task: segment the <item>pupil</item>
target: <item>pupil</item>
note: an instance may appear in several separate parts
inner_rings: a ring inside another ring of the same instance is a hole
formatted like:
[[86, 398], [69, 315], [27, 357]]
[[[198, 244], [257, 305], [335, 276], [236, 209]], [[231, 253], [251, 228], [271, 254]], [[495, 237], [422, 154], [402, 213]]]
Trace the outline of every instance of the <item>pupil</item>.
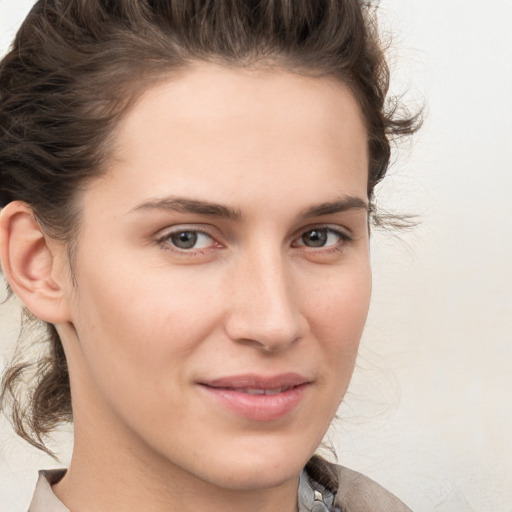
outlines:
[[179, 248], [184, 249], [188, 249], [193, 248], [197, 241], [197, 234], [192, 232], [182, 232], [171, 236], [173, 244]]
[[304, 244], [313, 247], [323, 247], [327, 241], [327, 231], [313, 230], [302, 236]]

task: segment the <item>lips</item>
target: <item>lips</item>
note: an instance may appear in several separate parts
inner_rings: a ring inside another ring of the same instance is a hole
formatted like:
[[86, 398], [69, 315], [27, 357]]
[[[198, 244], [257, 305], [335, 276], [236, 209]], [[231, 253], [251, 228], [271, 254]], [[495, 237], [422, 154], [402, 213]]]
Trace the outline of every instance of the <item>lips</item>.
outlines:
[[247, 419], [255, 421], [273, 421], [281, 418], [292, 412], [300, 403], [306, 390], [311, 383], [307, 378], [295, 373], [288, 373], [267, 377], [259, 376], [254, 374], [225, 377], [217, 379], [204, 381], [198, 383], [202, 391], [217, 405]]
[[238, 392], [245, 393], [252, 395], [275, 395], [287, 391], [292, 388], [288, 387], [279, 387], [274, 389], [252, 388], [225, 388], [225, 389]]

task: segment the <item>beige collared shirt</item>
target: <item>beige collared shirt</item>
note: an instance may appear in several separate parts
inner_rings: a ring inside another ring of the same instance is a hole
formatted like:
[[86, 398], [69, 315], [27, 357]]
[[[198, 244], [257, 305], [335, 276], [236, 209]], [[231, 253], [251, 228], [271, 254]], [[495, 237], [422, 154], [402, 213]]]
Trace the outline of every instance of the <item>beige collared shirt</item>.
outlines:
[[[60, 470], [44, 470], [39, 472], [39, 477], [33, 497], [28, 512], [70, 512], [68, 508], [57, 498], [53, 491], [51, 486], [59, 481], [65, 475], [66, 469]], [[308, 512], [313, 509], [311, 505], [315, 505], [314, 510], [320, 512], [329, 512], [333, 502], [333, 495], [320, 486], [317, 486], [310, 481], [306, 472], [304, 471], [301, 476], [300, 480], [298, 502], [299, 500], [299, 512]]]
[[51, 486], [59, 481], [65, 474], [66, 470], [44, 470], [39, 472], [39, 478], [37, 482], [36, 487], [28, 512], [69, 512], [69, 510], [54, 494]]

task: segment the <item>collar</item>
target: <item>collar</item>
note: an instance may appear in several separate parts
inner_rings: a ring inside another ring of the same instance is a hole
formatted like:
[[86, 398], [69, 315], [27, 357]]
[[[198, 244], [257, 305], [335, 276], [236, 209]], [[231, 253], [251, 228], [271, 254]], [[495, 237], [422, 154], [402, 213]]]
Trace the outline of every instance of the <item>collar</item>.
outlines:
[[334, 494], [309, 476], [306, 470], [303, 470], [300, 476], [298, 495], [298, 512], [334, 512]]
[[[68, 508], [55, 496], [51, 487], [55, 483], [59, 482], [66, 473], [66, 469], [59, 469], [57, 470], [44, 470], [40, 471], [34, 494], [28, 512], [70, 512]], [[304, 469], [300, 476], [298, 494], [298, 512], [330, 512], [333, 510], [334, 494], [310, 478]]]
[[36, 487], [28, 512], [70, 512], [68, 508], [56, 497], [52, 490], [51, 486], [61, 480], [66, 472], [65, 468], [60, 470], [44, 470], [39, 472], [39, 476]]

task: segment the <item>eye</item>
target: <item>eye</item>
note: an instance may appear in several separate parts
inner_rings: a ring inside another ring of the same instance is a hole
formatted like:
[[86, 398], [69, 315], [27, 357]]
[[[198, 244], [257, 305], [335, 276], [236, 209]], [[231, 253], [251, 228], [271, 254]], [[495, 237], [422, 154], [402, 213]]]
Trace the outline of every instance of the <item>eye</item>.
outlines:
[[296, 246], [305, 246], [311, 248], [315, 248], [334, 247], [345, 241], [349, 241], [350, 237], [341, 231], [327, 227], [318, 227], [304, 232], [294, 244]]
[[170, 233], [168, 233], [158, 241], [159, 243], [174, 246], [176, 249], [185, 251], [190, 250], [205, 249], [211, 247], [215, 243], [212, 237], [206, 233], [198, 230], [181, 230]]

